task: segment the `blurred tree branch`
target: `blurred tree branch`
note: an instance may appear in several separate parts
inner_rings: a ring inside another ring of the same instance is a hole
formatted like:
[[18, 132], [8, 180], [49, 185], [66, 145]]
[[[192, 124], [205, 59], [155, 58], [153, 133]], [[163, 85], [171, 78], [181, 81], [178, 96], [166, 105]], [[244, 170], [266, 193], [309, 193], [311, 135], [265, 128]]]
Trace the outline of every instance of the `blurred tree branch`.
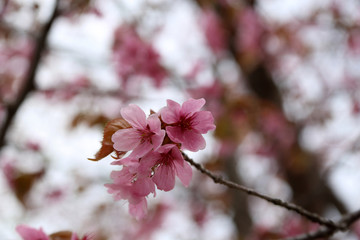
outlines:
[[26, 98], [35, 88], [35, 78], [38, 67], [43, 53], [46, 48], [46, 44], [48, 37], [50, 31], [56, 18], [60, 15], [59, 4], [59, 0], [56, 0], [55, 3], [54, 9], [48, 21], [44, 26], [41, 32], [37, 38], [33, 52], [30, 60], [30, 64], [26, 75], [25, 76], [24, 84], [21, 89], [17, 98], [14, 102], [9, 104], [7, 107], [7, 111], [3, 126], [0, 131], [0, 150], [6, 143], [6, 135], [12, 123], [17, 111], [22, 104]]
[[[323, 227], [316, 231], [290, 238], [285, 239], [288, 240], [309, 240], [322, 238], [326, 237], [330, 237], [337, 232], [342, 230], [337, 228], [331, 228]], [[344, 216], [338, 221], [337, 220], [337, 225], [342, 226], [345, 228], [349, 228], [351, 224], [352, 224], [360, 218], [360, 210], [351, 213]]]
[[346, 225], [342, 222], [336, 223], [329, 219], [320, 216], [315, 213], [310, 212], [299, 206], [295, 204], [291, 203], [275, 198], [270, 197], [266, 195], [260, 193], [252, 189], [225, 179], [223, 177], [215, 175], [210, 171], [204, 168], [202, 165], [195, 162], [185, 154], [183, 153], [184, 159], [201, 172], [205, 174], [211, 178], [216, 183], [222, 184], [230, 188], [233, 188], [244, 192], [250, 195], [260, 198], [273, 204], [282, 207], [299, 214], [311, 221], [327, 227], [330, 229], [346, 230]]
[[182, 152], [183, 158], [198, 170], [209, 177], [215, 182], [226, 186], [230, 188], [236, 189], [246, 193], [249, 195], [257, 197], [276, 205], [297, 213], [302, 216], [311, 221], [319, 224], [322, 226], [319, 230], [292, 238], [288, 238], [285, 240], [308, 240], [315, 239], [332, 236], [335, 233], [339, 231], [347, 231], [351, 224], [352, 224], [360, 218], [360, 210], [354, 212], [343, 216], [341, 219], [335, 222], [329, 219], [320, 216], [315, 213], [310, 212], [295, 204], [291, 203], [262, 194], [254, 190], [244, 186], [225, 179], [223, 177], [216, 175], [202, 166], [201, 164], [197, 163], [186, 155]]

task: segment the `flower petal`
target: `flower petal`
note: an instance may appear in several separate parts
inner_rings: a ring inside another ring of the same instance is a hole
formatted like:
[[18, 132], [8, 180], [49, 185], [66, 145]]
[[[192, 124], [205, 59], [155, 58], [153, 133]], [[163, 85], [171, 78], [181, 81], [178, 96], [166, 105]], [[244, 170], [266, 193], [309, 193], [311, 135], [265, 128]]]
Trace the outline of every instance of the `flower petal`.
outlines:
[[184, 141], [183, 132], [181, 128], [182, 127], [174, 126], [167, 126], [166, 129], [167, 134], [172, 141], [176, 143], [183, 143]]
[[161, 132], [161, 123], [158, 115], [157, 114], [154, 114], [150, 115], [147, 119], [147, 121], [146, 121], [149, 126], [150, 130], [155, 133], [159, 132], [160, 130]]
[[181, 116], [189, 116], [198, 111], [203, 107], [206, 101], [202, 98], [200, 99], [190, 99], [186, 101], [182, 104], [181, 110], [180, 112]]
[[202, 135], [193, 130], [183, 131], [183, 137], [184, 141], [182, 143], [182, 148], [192, 151], [196, 152], [196, 151], [204, 149], [206, 147], [206, 143], [205, 140]]
[[146, 127], [146, 116], [144, 112], [141, 108], [134, 104], [130, 104], [130, 105], [121, 109], [121, 114], [123, 118], [135, 128], [138, 129], [145, 129]]
[[169, 124], [174, 123], [175, 123], [180, 120], [180, 112], [181, 108], [180, 104], [177, 103], [171, 100], [167, 100], [167, 107], [164, 107], [161, 111], [161, 117], [164, 122]]
[[214, 124], [214, 119], [211, 112], [207, 111], [199, 111], [201, 112], [197, 112], [192, 116], [191, 127], [197, 130], [198, 132], [203, 134], [206, 133], [211, 130], [213, 130], [217, 127]]
[[121, 129], [115, 132], [111, 138], [114, 143], [113, 147], [117, 150], [120, 151], [129, 151], [135, 148], [140, 142], [141, 136], [137, 130], [133, 128], [130, 128], [126, 129]]
[[135, 203], [129, 203], [129, 213], [138, 220], [144, 218], [146, 216], [147, 212], [147, 202], [145, 197], [143, 197], [139, 202]]
[[156, 185], [159, 190], [169, 191], [173, 189], [175, 185], [175, 174], [174, 169], [171, 168], [171, 165], [167, 165], [163, 164], [164, 165], [161, 165], [157, 168], [153, 177], [154, 178], [152, 178]]
[[136, 158], [140, 158], [144, 156], [146, 154], [151, 150], [153, 149], [153, 145], [149, 142], [151, 141], [145, 141], [141, 143], [131, 152], [130, 156]]
[[49, 237], [43, 232], [41, 228], [39, 230], [29, 227], [25, 225], [20, 225], [16, 227], [16, 230], [23, 239], [24, 240], [35, 240], [33, 239], [40, 240], [49, 240]]
[[141, 197], [144, 197], [151, 193], [154, 193], [155, 191], [155, 185], [153, 181], [147, 176], [143, 176], [145, 177], [139, 177], [133, 184], [131, 190], [133, 195]]
[[182, 161], [174, 161], [174, 163], [176, 174], [185, 187], [186, 187], [189, 185], [192, 178], [192, 170], [190, 165], [189, 164], [189, 163], [182, 159]]

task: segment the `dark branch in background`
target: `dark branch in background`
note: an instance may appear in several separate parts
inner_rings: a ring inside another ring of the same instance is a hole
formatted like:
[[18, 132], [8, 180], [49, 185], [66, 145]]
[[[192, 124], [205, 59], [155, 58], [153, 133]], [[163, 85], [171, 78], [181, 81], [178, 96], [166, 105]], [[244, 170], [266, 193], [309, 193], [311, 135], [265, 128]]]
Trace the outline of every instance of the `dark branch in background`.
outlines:
[[[319, 229], [319, 230], [305, 234], [290, 238], [284, 239], [287, 240], [309, 240], [323, 238], [332, 236], [332, 235], [337, 232], [342, 230], [337, 228], [336, 229], [332, 229], [324, 227], [323, 227]], [[352, 224], [360, 218], [360, 210], [359, 210], [352, 213], [346, 215], [338, 221], [337, 220], [337, 225], [342, 226], [347, 229]]]
[[[210, 171], [206, 169], [200, 164], [195, 162], [185, 154], [183, 153], [184, 159], [201, 172], [206, 175], [210, 177], [216, 183], [222, 184], [230, 188], [234, 188], [244, 192], [250, 195], [260, 198], [269, 202], [275, 205], [285, 208], [289, 210], [297, 213], [302, 216], [311, 221], [319, 224], [326, 227], [331, 230], [342, 231], [346, 230], [348, 226], [346, 222], [341, 221], [336, 223], [329, 219], [327, 219], [316, 214], [308, 211], [297, 205], [279, 199], [273, 198], [257, 192], [254, 190], [239, 184], [223, 179], [223, 177], [216, 175]], [[353, 215], [352, 219], [355, 218], [355, 220], [360, 217], [356, 215], [356, 219]]]
[[30, 60], [30, 64], [26, 75], [25, 76], [24, 85], [23, 85], [15, 102], [7, 106], [7, 113], [2, 127], [0, 133], [0, 150], [6, 143], [5, 138], [6, 134], [12, 123], [18, 109], [24, 101], [30, 92], [35, 89], [35, 77], [41, 58], [42, 54], [46, 47], [46, 42], [51, 28], [55, 20], [60, 14], [58, 6], [59, 4], [59, 0], [56, 0], [54, 9], [52, 14], [50, 18], [42, 30], [36, 41], [36, 44], [32, 56]]

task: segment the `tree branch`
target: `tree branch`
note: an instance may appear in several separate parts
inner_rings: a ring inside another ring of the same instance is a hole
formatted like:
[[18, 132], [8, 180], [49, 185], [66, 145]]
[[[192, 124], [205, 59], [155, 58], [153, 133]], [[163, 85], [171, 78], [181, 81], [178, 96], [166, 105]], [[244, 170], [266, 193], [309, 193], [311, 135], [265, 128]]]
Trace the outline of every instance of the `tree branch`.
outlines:
[[4, 123], [0, 131], [0, 150], [6, 143], [6, 139], [5, 141], [6, 134], [12, 123], [18, 109], [24, 101], [30, 92], [35, 89], [35, 78], [36, 72], [38, 68], [42, 54], [46, 46], [46, 42], [51, 28], [55, 20], [60, 14], [58, 6], [59, 6], [59, 0], [56, 0], [54, 9], [52, 14], [50, 18], [44, 27], [41, 33], [38, 37], [32, 56], [30, 60], [30, 65], [28, 69], [27, 73], [25, 77], [24, 84], [21, 89], [18, 97], [15, 102], [9, 105], [7, 109], [7, 113], [5, 118]]
[[311, 221], [319, 224], [326, 227], [331, 230], [340, 230], [342, 231], [347, 229], [347, 225], [342, 222], [336, 223], [329, 219], [320, 216], [314, 213], [308, 211], [297, 205], [279, 199], [273, 198], [257, 192], [254, 190], [239, 184], [223, 179], [223, 177], [216, 175], [210, 171], [206, 169], [200, 164], [195, 162], [190, 158], [186, 154], [182, 153], [185, 160], [201, 172], [206, 175], [210, 177], [215, 182], [227, 186], [227, 187], [237, 189], [246, 193], [253, 196], [260, 198], [269, 202], [275, 205], [285, 208], [289, 210], [297, 213], [302, 216]]
[[334, 228], [329, 228], [325, 227], [318, 229], [320, 230], [315, 231], [305, 234], [285, 239], [286, 240], [309, 240], [321, 238], [328, 237], [332, 236], [335, 232], [342, 231], [349, 228], [351, 224], [360, 219], [360, 210], [351, 213], [343, 216], [336, 224], [340, 226], [344, 229]]

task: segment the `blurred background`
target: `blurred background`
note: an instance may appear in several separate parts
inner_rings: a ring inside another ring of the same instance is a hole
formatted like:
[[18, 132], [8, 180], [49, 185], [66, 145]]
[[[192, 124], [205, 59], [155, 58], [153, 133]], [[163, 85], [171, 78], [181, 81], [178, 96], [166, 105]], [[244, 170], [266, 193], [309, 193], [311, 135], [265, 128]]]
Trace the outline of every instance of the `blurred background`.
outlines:
[[[271, 196], [296, 203], [313, 212], [336, 220], [342, 214], [360, 209], [360, 191], [358, 185], [360, 178], [360, 3], [355, 0], [284, 1], [274, 0], [105, 0], [0, 0], [0, 177], [0, 240], [20, 240], [15, 228], [19, 223], [42, 229], [48, 234], [63, 230], [95, 234], [97, 240], [142, 239], [231, 239], [235, 240], [280, 239], [316, 230], [319, 226], [281, 208], [214, 183], [207, 177], [194, 170], [193, 181], [188, 189], [179, 184], [171, 193], [158, 191], [156, 197], [149, 198], [149, 216], [138, 222], [129, 215], [125, 201], [114, 202], [103, 184], [111, 182], [110, 172], [118, 168], [111, 165], [111, 156], [97, 162], [87, 161], [99, 150], [104, 124], [109, 120], [120, 116], [120, 108], [130, 103], [138, 104], [148, 113], [152, 110], [157, 111], [166, 104], [166, 98], [181, 102], [191, 98], [205, 98], [207, 102], [205, 108], [214, 114], [217, 129], [206, 135], [207, 149], [188, 155], [212, 171]], [[360, 239], [360, 224], [355, 223], [348, 231], [334, 235], [332, 239]]]

